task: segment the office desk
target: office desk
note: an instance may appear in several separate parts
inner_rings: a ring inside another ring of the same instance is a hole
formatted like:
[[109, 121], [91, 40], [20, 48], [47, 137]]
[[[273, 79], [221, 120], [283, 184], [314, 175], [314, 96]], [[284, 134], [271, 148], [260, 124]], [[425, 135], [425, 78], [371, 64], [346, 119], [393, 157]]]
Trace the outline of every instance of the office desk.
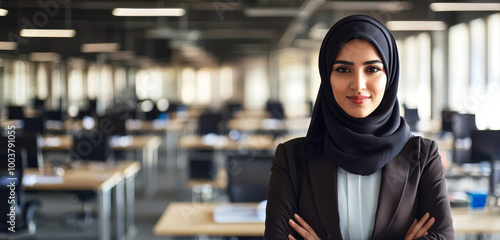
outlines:
[[[160, 236], [165, 236], [169, 235], [174, 236], [195, 236], [199, 235], [218, 236], [263, 236], [264, 232], [264, 223], [217, 223], [213, 221], [212, 215], [215, 208], [222, 203], [203, 203], [181, 202], [171, 202], [153, 229], [154, 234]], [[257, 207], [258, 203], [248, 203], [248, 205]]]
[[[132, 136], [132, 142], [127, 145], [121, 145], [112, 143], [111, 146], [113, 150], [124, 151], [141, 150], [142, 154], [143, 164], [145, 168], [144, 183], [146, 184], [145, 193], [150, 196], [156, 192], [158, 185], [158, 150], [161, 143], [161, 138], [158, 136]], [[73, 137], [70, 135], [58, 135], [54, 136], [44, 135], [43, 140], [42, 150], [53, 151], [71, 151], [73, 144]]]
[[500, 233], [500, 213], [498, 210], [495, 212], [491, 211], [477, 212], [472, 212], [467, 208], [452, 208], [452, 213], [454, 228], [456, 233], [466, 233], [479, 234]]
[[[74, 168], [67, 170], [62, 178], [62, 182], [58, 183], [52, 182], [37, 182], [33, 185], [27, 185], [23, 187], [27, 190], [40, 191], [76, 191], [80, 190], [87, 191], [95, 191], [97, 194], [98, 218], [101, 222], [98, 226], [98, 240], [110, 240], [112, 235], [111, 230], [111, 193], [113, 188], [115, 188], [116, 210], [116, 221], [117, 238], [124, 236], [124, 205], [124, 176], [132, 173], [136, 167], [135, 163], [129, 162], [115, 167], [101, 167], [89, 165], [87, 166], [75, 166]], [[25, 175], [34, 174], [39, 174], [38, 169], [25, 169]]]

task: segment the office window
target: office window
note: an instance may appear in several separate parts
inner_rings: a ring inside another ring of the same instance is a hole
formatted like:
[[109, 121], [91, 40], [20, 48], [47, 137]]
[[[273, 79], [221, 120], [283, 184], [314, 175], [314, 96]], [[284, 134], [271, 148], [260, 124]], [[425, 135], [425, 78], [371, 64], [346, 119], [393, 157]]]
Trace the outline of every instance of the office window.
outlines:
[[48, 77], [47, 64], [43, 63], [39, 63], [36, 69], [36, 94], [38, 98], [42, 99], [46, 99], [48, 96]]
[[485, 49], [487, 64], [487, 73], [483, 82], [484, 87], [477, 91], [473, 96], [477, 103], [476, 122], [479, 129], [491, 129], [500, 130], [500, 113], [491, 109], [498, 109], [498, 103], [497, 96], [500, 89], [500, 64], [500, 32], [498, 28], [500, 21], [500, 14], [497, 13], [492, 15], [486, 19], [486, 34], [487, 49]]
[[96, 99], [98, 95], [99, 83], [97, 68], [97, 66], [95, 63], [91, 63], [89, 66], [87, 76], [87, 90], [88, 90], [87, 94], [89, 99]]
[[309, 63], [310, 63], [309, 69], [310, 75], [309, 87], [310, 91], [310, 101], [315, 102], [319, 89], [321, 83], [321, 79], [318, 68], [319, 51], [312, 53], [309, 59], [310, 59]]
[[72, 67], [69, 72], [68, 83], [68, 105], [71, 106], [78, 106], [82, 107], [83, 100], [84, 80], [83, 69], [80, 67]]
[[201, 69], [196, 72], [197, 89], [197, 102], [202, 105], [209, 105], [211, 101], [212, 97], [212, 78], [210, 69]]
[[286, 114], [288, 117], [292, 117], [304, 115], [307, 115], [306, 106], [306, 93], [307, 89], [306, 84], [306, 70], [305, 57], [302, 52], [286, 51], [279, 56], [279, 85], [280, 101], [285, 104]]
[[257, 57], [253, 58], [245, 59], [244, 64], [244, 98], [245, 108], [255, 110], [260, 110], [265, 109], [265, 106], [270, 94], [269, 94], [268, 67], [268, 63], [267, 58], [263, 57]]
[[220, 68], [220, 96], [222, 100], [228, 100], [232, 98], [233, 96], [233, 89], [234, 73], [234, 69], [228, 66], [224, 66]]
[[125, 98], [126, 94], [127, 79], [126, 70], [122, 67], [118, 67], [114, 68], [114, 77], [113, 75], [114, 83], [114, 93], [117, 98]]
[[13, 94], [12, 99], [13, 104], [18, 105], [24, 105], [27, 103], [28, 99], [30, 77], [29, 70], [29, 64], [27, 61], [17, 60], [14, 62], [14, 66], [13, 85]]
[[183, 103], [188, 105], [190, 104], [194, 104], [196, 99], [197, 88], [196, 83], [196, 76], [195, 72], [193, 68], [186, 68], [182, 70], [181, 75], [181, 98]]
[[161, 71], [156, 67], [149, 67], [144, 69], [138, 70], [136, 76], [136, 94], [139, 99], [151, 99], [156, 101], [163, 97], [163, 83]]
[[468, 112], [466, 101], [469, 99], [470, 54], [469, 29], [467, 24], [463, 23], [450, 27], [449, 32], [448, 44], [449, 48], [449, 67], [448, 74], [449, 82], [448, 80], [449, 105], [452, 110]]

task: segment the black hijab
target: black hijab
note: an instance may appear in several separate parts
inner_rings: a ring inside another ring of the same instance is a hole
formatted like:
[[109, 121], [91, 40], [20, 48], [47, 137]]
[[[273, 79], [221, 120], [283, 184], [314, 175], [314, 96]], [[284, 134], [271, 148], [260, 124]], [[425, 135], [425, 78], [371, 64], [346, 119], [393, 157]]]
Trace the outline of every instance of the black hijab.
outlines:
[[[349, 172], [361, 175], [369, 175], [379, 170], [400, 152], [411, 136], [409, 128], [404, 119], [400, 116], [397, 95], [399, 76], [399, 64], [398, 53], [395, 41], [388, 29], [381, 23], [375, 19], [365, 15], [354, 15], [342, 19], [332, 26], [322, 42], [319, 55], [319, 68], [321, 79], [321, 83], [301, 157], [304, 162], [322, 153], [335, 164]], [[334, 61], [338, 53], [345, 43], [354, 39], [364, 39], [374, 46], [382, 60], [387, 76], [387, 83], [383, 98], [379, 106], [368, 116], [364, 118], [354, 118], [348, 115], [337, 103], [334, 98], [330, 82], [330, 76]]]

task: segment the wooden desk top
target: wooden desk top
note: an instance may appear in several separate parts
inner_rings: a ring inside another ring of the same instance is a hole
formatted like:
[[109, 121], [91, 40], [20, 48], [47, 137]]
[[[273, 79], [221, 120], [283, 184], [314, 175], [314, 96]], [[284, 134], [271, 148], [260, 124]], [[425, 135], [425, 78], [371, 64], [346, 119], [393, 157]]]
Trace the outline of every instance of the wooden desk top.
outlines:
[[[171, 202], [168, 207], [154, 227], [153, 232], [157, 235], [191, 236], [198, 235], [225, 236], [263, 236], [265, 227], [263, 223], [217, 223], [213, 221], [212, 215], [215, 208], [222, 203], [195, 203]], [[452, 208], [452, 215], [454, 227], [456, 233], [500, 233], [500, 209], [477, 212], [473, 212], [466, 208]], [[258, 203], [250, 203], [256, 206]]]
[[[203, 203], [181, 202], [171, 202], [153, 229], [155, 235], [193, 236], [199, 235], [222, 236], [263, 236], [265, 227], [264, 228], [264, 223], [215, 223], [212, 217], [214, 209], [222, 203]], [[258, 203], [248, 203], [247, 205], [251, 205], [257, 207]]]
[[452, 215], [454, 228], [456, 233], [477, 233], [475, 234], [484, 233], [500, 233], [500, 209], [492, 210], [485, 210], [481, 212], [475, 212], [468, 209], [470, 208], [452, 208]]
[[[129, 150], [142, 149], [147, 146], [148, 147], [157, 147], [161, 145], [161, 138], [158, 136], [144, 136], [131, 136], [132, 140], [131, 144], [122, 146], [112, 144], [111, 146], [113, 150]], [[43, 141], [42, 150], [71, 150], [73, 143], [73, 137], [70, 135], [61, 135], [63, 136], [56, 135], [52, 136], [47, 135], [43, 136]]]
[[[62, 183], [42, 183], [38, 182], [31, 186], [23, 186], [29, 190], [107, 190], [113, 187], [125, 177], [131, 176], [140, 170], [140, 163], [135, 161], [125, 161], [121, 162], [117, 162], [112, 165], [108, 165], [100, 163], [86, 163], [76, 164], [73, 168], [66, 170], [62, 178]], [[31, 168], [25, 170], [25, 175], [34, 174], [39, 175], [38, 169], [29, 169]]]
[[247, 139], [236, 142], [237, 141], [232, 140], [226, 136], [219, 136], [219, 140], [211, 144], [205, 142], [201, 136], [197, 135], [188, 135], [180, 138], [177, 145], [179, 148], [190, 149], [209, 149], [232, 150], [244, 149], [253, 150], [275, 150], [277, 145], [272, 137], [265, 135], [253, 135]]

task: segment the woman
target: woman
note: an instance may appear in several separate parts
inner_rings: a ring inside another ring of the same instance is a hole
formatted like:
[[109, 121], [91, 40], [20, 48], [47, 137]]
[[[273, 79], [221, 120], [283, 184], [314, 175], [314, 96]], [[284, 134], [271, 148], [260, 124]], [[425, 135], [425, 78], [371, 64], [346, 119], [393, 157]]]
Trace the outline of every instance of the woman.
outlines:
[[355, 15], [340, 20], [327, 33], [320, 49], [319, 68], [322, 80], [306, 137], [291, 140], [277, 147], [269, 186], [265, 238], [270, 240], [283, 239], [394, 239], [454, 239], [454, 233], [441, 160], [435, 142], [411, 135], [408, 125], [400, 115], [397, 94], [399, 75], [399, 62], [397, 48], [393, 37], [383, 24], [369, 16]]

